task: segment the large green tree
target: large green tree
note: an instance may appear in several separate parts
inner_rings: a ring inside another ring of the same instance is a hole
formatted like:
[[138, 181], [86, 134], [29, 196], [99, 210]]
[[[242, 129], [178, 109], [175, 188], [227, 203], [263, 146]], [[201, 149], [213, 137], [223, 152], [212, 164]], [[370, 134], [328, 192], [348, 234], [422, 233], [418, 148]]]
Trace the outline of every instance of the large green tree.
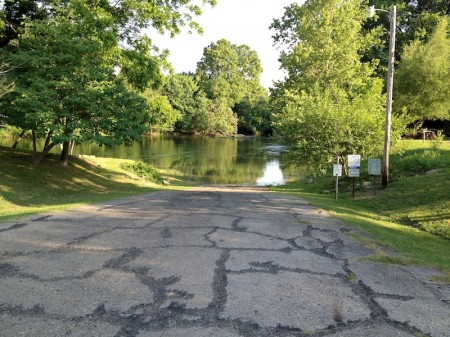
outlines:
[[382, 80], [373, 76], [375, 64], [361, 62], [361, 56], [373, 42], [377, 35], [377, 31], [362, 35], [361, 30], [365, 17], [365, 9], [359, 0], [308, 0], [301, 6], [294, 4], [286, 8], [284, 16], [272, 24], [272, 28], [276, 30], [275, 41], [284, 44], [286, 51], [280, 55], [281, 66], [286, 72], [286, 79], [277, 83], [271, 93], [271, 102], [276, 112], [274, 118], [275, 129], [281, 140], [287, 144], [292, 160], [299, 164], [309, 164], [319, 170], [326, 168], [339, 157], [343, 162], [348, 154], [360, 154], [366, 157], [375, 154], [382, 145], [384, 99], [382, 95]]
[[395, 75], [395, 95], [394, 108], [397, 113], [401, 113], [405, 112], [410, 122], [415, 122], [421, 125], [426, 119], [435, 119], [450, 120], [450, 52], [449, 19], [443, 16], [434, 33], [429, 37], [428, 42], [423, 42], [418, 39], [413, 42], [404, 49], [401, 61]]
[[175, 131], [183, 133], [198, 134], [221, 135], [229, 135], [236, 132], [237, 124], [237, 119], [229, 105], [229, 102], [223, 97], [219, 97], [211, 99], [200, 89], [193, 74], [175, 74], [165, 78], [165, 83], [159, 94], [167, 100], [171, 107], [172, 113], [167, 115], [177, 117], [176, 121], [172, 120]]
[[[141, 29], [152, 26], [158, 30], [177, 34], [182, 26], [199, 27], [192, 19], [194, 15], [200, 14], [200, 9], [189, 0], [131, 1], [51, 0], [45, 1], [24, 1], [21, 6], [10, 0], [2, 6], [1, 13], [6, 23], [0, 31], [2, 44], [14, 69], [15, 91], [2, 99], [2, 109], [8, 117], [8, 123], [32, 131], [33, 138], [45, 137], [44, 154], [57, 144], [63, 144], [61, 160], [66, 163], [69, 143], [89, 140], [102, 145], [110, 145], [138, 139], [154, 121], [149, 114], [149, 107], [155, 109], [154, 117], [158, 117], [164, 102], [155, 100], [148, 102], [137, 93], [149, 86], [157, 87], [162, 81], [161, 67], [164, 63], [163, 56], [156, 55], [151, 41], [140, 34]], [[205, 0], [204, 3], [214, 4], [216, 0]], [[120, 69], [120, 75], [116, 75], [116, 69]], [[167, 124], [158, 121], [159, 126]]]
[[[389, 10], [395, 4], [397, 9], [396, 53], [395, 58], [397, 62], [401, 60], [402, 52], [405, 47], [415, 40], [426, 42], [436, 27], [441, 17], [450, 15], [450, 2], [447, 0], [370, 0], [370, 4], [379, 9]], [[386, 78], [388, 59], [389, 35], [390, 26], [388, 13], [376, 11], [376, 19], [367, 20], [363, 28], [368, 31], [383, 27], [382, 35], [378, 42], [373, 45], [371, 49], [366, 52], [363, 58], [366, 61], [374, 58], [381, 59], [377, 68], [377, 72], [382, 78]]]
[[[256, 52], [246, 45], [239, 45], [233, 44], [225, 39], [221, 39], [215, 43], [212, 43], [204, 49], [202, 58], [197, 64], [196, 74], [199, 87], [206, 93], [207, 97], [213, 100], [226, 100], [238, 119], [239, 131], [247, 133], [255, 133], [261, 131], [266, 132], [268, 119], [267, 108], [259, 110], [258, 108], [263, 108], [262, 102], [267, 101], [267, 91], [260, 85], [260, 76], [262, 72], [262, 65]], [[265, 118], [267, 122], [262, 122], [260, 118]]]
[[199, 85], [210, 98], [216, 98], [223, 97], [227, 99], [231, 107], [245, 97], [260, 89], [260, 76], [262, 72], [262, 68], [261, 63], [256, 52], [246, 45], [235, 45], [224, 39], [222, 39], [214, 43], [212, 43], [204, 49], [202, 58], [197, 64], [197, 68], [196, 73], [199, 81]]
[[166, 78], [162, 91], [163, 94], [168, 97], [170, 104], [177, 113], [179, 117], [175, 124], [175, 130], [184, 133], [197, 133], [201, 132], [203, 123], [203, 113], [201, 103], [202, 99], [198, 99], [199, 91], [200, 90], [193, 74], [175, 74]]
[[9, 56], [11, 63], [15, 68], [15, 90], [2, 98], [2, 109], [9, 116], [8, 123], [26, 130], [31, 130], [34, 138], [47, 138], [43, 151], [45, 155], [54, 145], [63, 144], [63, 148], [61, 160], [65, 163], [67, 159], [69, 142], [93, 141], [101, 145], [112, 145], [137, 139], [145, 131], [146, 124], [150, 122], [145, 102], [137, 93], [127, 88], [114, 73], [114, 64], [119, 52], [114, 42], [114, 37], [97, 28], [103, 20], [85, 20], [79, 24], [75, 24], [69, 19], [59, 17], [49, 25], [47, 21], [35, 22], [26, 27], [20, 38], [17, 51]]
[[[187, 26], [191, 30], [202, 30], [194, 18], [202, 13], [199, 3], [216, 5], [216, 0], [203, 0], [199, 1], [187, 0], [145, 0], [141, 1], [131, 0], [118, 0], [114, 1], [102, 0], [22, 0], [18, 1], [12, 0], [7, 0], [0, 3], [1, 14], [4, 24], [0, 29], [0, 47], [4, 47], [19, 36], [21, 30], [24, 26], [24, 22], [31, 20], [33, 21], [64, 14], [66, 8], [78, 3], [84, 4], [92, 11], [101, 10], [112, 18], [118, 37], [131, 46], [140, 39], [142, 28], [153, 27], [162, 33], [167, 31], [173, 36], [180, 32], [182, 28]], [[70, 16], [75, 20], [77, 16]]]

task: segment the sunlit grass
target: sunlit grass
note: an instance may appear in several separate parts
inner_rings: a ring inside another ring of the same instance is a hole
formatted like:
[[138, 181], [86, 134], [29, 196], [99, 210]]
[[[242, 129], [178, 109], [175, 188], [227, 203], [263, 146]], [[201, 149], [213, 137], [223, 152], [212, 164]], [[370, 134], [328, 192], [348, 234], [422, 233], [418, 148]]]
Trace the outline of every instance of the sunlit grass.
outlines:
[[[439, 269], [444, 272], [442, 280], [449, 280], [450, 274], [450, 142], [443, 142], [438, 149], [431, 149], [431, 142], [413, 141], [403, 141], [399, 149], [394, 150], [391, 159], [391, 169], [396, 172], [392, 177], [387, 189], [377, 191], [375, 196], [370, 185], [371, 179], [366, 173], [362, 172], [362, 177], [358, 180], [355, 200], [351, 196], [351, 180], [341, 179], [339, 200], [335, 201], [334, 184], [335, 180], [332, 176], [318, 177], [314, 183], [309, 183], [307, 179], [275, 189], [304, 197], [314, 204], [333, 213], [350, 225], [360, 227], [369, 235], [361, 240], [363, 244], [373, 247], [380, 246], [386, 247], [397, 254], [392, 256], [379, 250], [377, 255], [370, 258], [383, 262], [421, 265]], [[432, 174], [424, 174], [427, 170], [440, 169]], [[407, 160], [406, 164], [401, 160]], [[364, 181], [368, 187], [364, 187]]]
[[[136, 194], [149, 192], [163, 187], [152, 184], [121, 168], [121, 164], [131, 162], [128, 160], [105, 158], [89, 158], [85, 159], [71, 158], [67, 167], [63, 167], [55, 157], [49, 157], [36, 167], [32, 166], [30, 153], [25, 151], [14, 151], [4, 148], [0, 148], [0, 220], [7, 220], [15, 217], [50, 211], [64, 209], [87, 204], [104, 201]], [[183, 183], [182, 176], [179, 181]], [[173, 177], [177, 177], [174, 172]]]

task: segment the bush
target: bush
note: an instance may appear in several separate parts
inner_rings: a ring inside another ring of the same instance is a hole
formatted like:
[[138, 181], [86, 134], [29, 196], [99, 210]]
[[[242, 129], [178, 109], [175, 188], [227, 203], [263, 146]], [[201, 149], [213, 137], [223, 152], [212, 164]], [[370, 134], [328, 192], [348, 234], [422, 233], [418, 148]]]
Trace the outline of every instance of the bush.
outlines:
[[150, 182], [161, 184], [163, 182], [163, 178], [156, 168], [155, 167], [140, 160], [136, 162], [127, 163], [123, 163], [121, 164], [121, 168], [126, 169], [124, 170], [130, 171]]
[[[409, 149], [402, 151], [397, 155], [394, 154], [391, 158], [391, 164], [390, 166], [393, 171], [392, 178], [395, 180], [403, 176], [407, 176], [419, 174], [423, 174], [429, 170], [448, 167], [450, 166], [450, 153], [448, 145], [441, 140], [438, 139], [429, 143], [424, 143], [422, 148], [413, 149]], [[421, 144], [420, 140], [417, 144]]]

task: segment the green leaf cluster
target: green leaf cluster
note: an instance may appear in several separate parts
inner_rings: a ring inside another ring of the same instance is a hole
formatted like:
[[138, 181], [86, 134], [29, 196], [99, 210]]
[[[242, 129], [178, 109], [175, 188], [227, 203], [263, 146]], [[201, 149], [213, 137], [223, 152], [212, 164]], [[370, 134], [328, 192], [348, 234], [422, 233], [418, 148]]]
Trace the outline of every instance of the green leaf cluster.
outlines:
[[395, 98], [394, 105], [395, 111], [399, 114], [405, 113], [410, 122], [418, 122], [421, 124], [428, 119], [435, 119], [450, 120], [450, 50], [449, 21], [448, 17], [443, 17], [433, 33], [429, 37], [428, 42], [423, 42], [418, 39], [414, 40], [410, 45], [406, 46], [402, 54], [402, 59], [395, 74]]
[[[0, 6], [0, 13], [4, 20], [0, 30], [0, 46], [11, 66], [14, 70], [8, 78], [10, 85], [15, 84], [15, 89], [1, 98], [0, 107], [8, 124], [32, 132], [34, 144], [37, 138], [46, 138], [43, 155], [56, 145], [63, 144], [62, 161], [67, 159], [68, 144], [90, 141], [107, 146], [136, 140], [151, 127], [169, 131], [177, 117], [166, 98], [156, 96], [150, 97], [140, 94], [149, 87], [158, 88], [163, 82], [162, 68], [166, 63], [166, 53], [159, 54], [151, 40], [141, 35], [141, 29], [151, 26], [162, 32], [167, 31], [175, 35], [183, 26], [198, 27], [192, 17], [201, 13], [200, 7], [189, 0], [151, 1], [120, 0], [115, 2], [99, 0], [27, 0], [23, 1], [7, 1]], [[215, 0], [204, 0], [203, 3], [215, 4]], [[1, 90], [6, 89], [2, 82]]]
[[194, 75], [190, 74], [175, 74], [168, 77], [163, 87], [162, 94], [167, 97], [172, 107], [178, 116], [177, 120], [174, 127], [176, 131], [184, 133], [200, 133], [207, 132], [208, 128], [207, 128], [205, 116], [208, 113], [207, 108], [208, 102], [204, 93], [199, 88]]
[[[450, 14], [450, 2], [445, 0], [372, 0], [369, 3], [378, 9], [383, 9], [389, 11], [391, 7], [395, 5], [397, 9], [396, 49], [395, 58], [396, 62], [401, 61], [403, 51], [413, 40], [427, 41], [435, 29], [441, 18]], [[384, 12], [376, 11], [375, 18], [366, 21], [364, 25], [365, 31], [379, 30], [382, 27], [380, 39], [365, 53], [364, 60], [376, 59], [380, 60], [377, 69], [377, 74], [382, 78], [386, 78], [388, 59], [389, 37], [390, 24], [389, 19], [389, 14]]]
[[266, 95], [260, 95], [262, 96], [251, 97], [247, 97], [236, 104], [233, 108], [233, 110], [236, 114], [238, 118], [238, 132], [241, 134], [248, 134], [253, 135], [257, 134], [270, 135], [272, 134], [272, 127], [271, 118], [272, 112]]
[[[12, 90], [14, 86], [13, 83], [8, 83], [6, 78], [7, 74], [11, 71], [9, 64], [0, 56], [0, 98]], [[0, 112], [0, 121], [2, 120], [2, 116]]]
[[286, 142], [292, 160], [299, 164], [308, 164], [320, 171], [324, 169], [339, 157], [343, 163], [348, 154], [359, 154], [366, 156], [376, 154], [382, 144], [384, 114], [383, 110], [382, 81], [373, 76], [375, 64], [370, 62], [361, 62], [361, 56], [375, 38], [377, 33], [362, 34], [361, 29], [365, 14], [363, 6], [356, 0], [308, 0], [301, 6], [294, 4], [287, 8], [284, 16], [273, 23], [272, 28], [277, 30], [275, 40], [287, 46], [287, 50], [280, 57], [281, 66], [287, 73], [286, 80], [277, 83], [271, 94], [271, 101], [274, 108], [274, 127], [281, 141]]
[[246, 97], [260, 90], [260, 86], [259, 81], [262, 70], [261, 63], [256, 52], [246, 45], [235, 45], [224, 39], [222, 39], [214, 43], [212, 43], [204, 49], [202, 58], [197, 64], [196, 76], [197, 76], [200, 88], [212, 99], [223, 97], [227, 99], [231, 107]]
[[172, 106], [179, 113], [179, 118], [175, 126], [175, 131], [199, 134], [222, 135], [229, 135], [240, 131], [251, 134], [263, 132], [269, 133], [269, 110], [267, 100], [267, 93], [259, 83], [259, 77], [262, 70], [257, 53], [245, 45], [235, 45], [223, 39], [211, 44], [205, 48], [202, 59], [198, 62], [196, 74], [178, 74], [170, 76], [165, 83], [162, 93], [167, 96]]
[[[223, 125], [228, 124], [234, 128], [234, 132], [238, 131], [248, 134], [252, 134], [264, 132], [268, 134], [267, 125], [269, 121], [267, 111], [267, 98], [267, 92], [260, 84], [260, 76], [262, 72], [261, 63], [256, 52], [246, 45], [236, 45], [225, 39], [221, 39], [205, 48], [201, 59], [197, 64], [196, 77], [199, 87], [214, 103], [216, 113], [213, 119]], [[220, 122], [218, 112], [222, 113], [223, 118]], [[230, 109], [225, 108], [226, 103]], [[265, 123], [260, 120], [265, 119]]]

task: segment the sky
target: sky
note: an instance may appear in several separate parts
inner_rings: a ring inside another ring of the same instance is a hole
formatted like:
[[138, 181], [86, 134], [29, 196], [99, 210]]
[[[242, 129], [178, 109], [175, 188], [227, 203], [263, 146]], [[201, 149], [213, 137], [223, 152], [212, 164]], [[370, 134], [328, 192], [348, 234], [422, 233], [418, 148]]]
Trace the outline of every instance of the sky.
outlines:
[[248, 45], [251, 49], [256, 51], [264, 69], [261, 78], [261, 84], [267, 88], [272, 86], [272, 80], [283, 80], [283, 73], [279, 68], [278, 59], [280, 52], [273, 44], [274, 31], [268, 29], [274, 19], [282, 17], [285, 7], [294, 2], [300, 3], [304, 1], [288, 0], [218, 0], [216, 6], [212, 8], [208, 5], [203, 7], [203, 14], [196, 19], [204, 30], [203, 36], [196, 33], [189, 34], [184, 32], [172, 39], [170, 37], [152, 34], [151, 39], [160, 49], [168, 49], [170, 53], [169, 59], [176, 73], [194, 71], [203, 54], [203, 49], [212, 43], [224, 38], [233, 44]]

